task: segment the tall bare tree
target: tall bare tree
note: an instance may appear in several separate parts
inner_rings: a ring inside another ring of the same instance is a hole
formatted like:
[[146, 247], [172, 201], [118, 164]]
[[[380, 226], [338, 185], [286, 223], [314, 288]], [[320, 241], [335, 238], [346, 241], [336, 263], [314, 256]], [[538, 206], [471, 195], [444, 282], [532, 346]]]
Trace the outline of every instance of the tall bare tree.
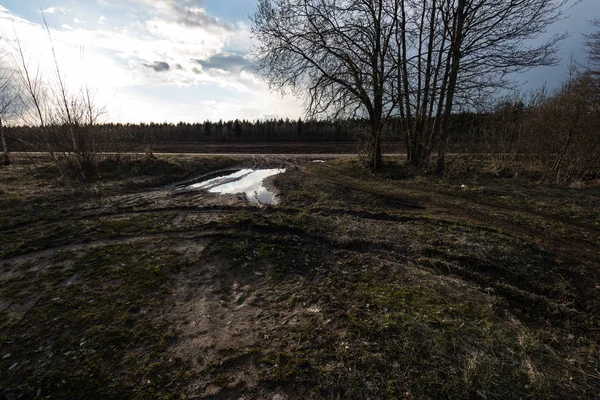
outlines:
[[[490, 89], [505, 88], [510, 85], [511, 75], [539, 66], [556, 65], [560, 60], [556, 55], [560, 44], [567, 34], [558, 33], [541, 42], [536, 40], [552, 24], [563, 17], [568, 4], [574, 5], [581, 0], [459, 0], [452, 14], [453, 22], [451, 26], [452, 38], [450, 81], [445, 107], [444, 125], [438, 147], [437, 172], [442, 174], [445, 164], [445, 152], [448, 129], [454, 98], [466, 103], [480, 94], [487, 94]], [[453, 80], [457, 82], [452, 88]]]
[[405, 139], [408, 165], [422, 167], [426, 165], [439, 131], [445, 96], [448, 87], [450, 60], [446, 53], [451, 49], [448, 18], [450, 3], [446, 0], [427, 0], [423, 1], [399, 0], [399, 12], [394, 16], [397, 20], [397, 30], [395, 36], [397, 71], [398, 114], [402, 122], [401, 126]]
[[259, 8], [253, 20], [253, 33], [260, 43], [257, 49], [259, 67], [265, 74], [272, 88], [280, 90], [291, 88], [296, 94], [308, 90], [307, 110], [309, 115], [347, 116], [351, 114], [366, 115], [371, 123], [372, 166], [381, 164], [381, 134], [386, 119], [393, 114], [399, 117], [406, 142], [408, 162], [412, 166], [427, 167], [432, 153], [437, 146], [437, 171], [442, 174], [445, 163], [445, 151], [453, 113], [457, 107], [473, 105], [478, 99], [496, 89], [509, 87], [511, 74], [538, 66], [556, 64], [558, 60], [555, 55], [563, 35], [555, 35], [542, 42], [534, 40], [551, 24], [562, 17], [565, 5], [574, 0], [259, 0]]
[[437, 172], [442, 174], [445, 164], [445, 152], [452, 114], [457, 106], [472, 106], [477, 100], [499, 88], [509, 87], [511, 75], [537, 66], [557, 64], [558, 60], [555, 55], [563, 35], [557, 34], [542, 42], [535, 40], [548, 26], [562, 17], [569, 0], [400, 0], [396, 42], [398, 71], [399, 114], [403, 121], [402, 125], [406, 139], [408, 161], [411, 166], [424, 167], [428, 165], [430, 156], [437, 145]]
[[260, 41], [256, 51], [259, 69], [263, 71], [273, 89], [284, 91], [290, 89], [297, 94], [308, 92], [306, 109], [308, 116], [346, 117], [350, 116], [367, 117], [370, 123], [370, 166], [377, 167], [382, 164], [381, 137], [385, 123], [393, 111], [394, 97], [390, 91], [388, 83], [394, 75], [395, 65], [390, 58], [396, 23], [394, 16], [397, 10], [398, 1], [392, 0], [259, 0], [257, 13], [253, 17], [253, 35]]

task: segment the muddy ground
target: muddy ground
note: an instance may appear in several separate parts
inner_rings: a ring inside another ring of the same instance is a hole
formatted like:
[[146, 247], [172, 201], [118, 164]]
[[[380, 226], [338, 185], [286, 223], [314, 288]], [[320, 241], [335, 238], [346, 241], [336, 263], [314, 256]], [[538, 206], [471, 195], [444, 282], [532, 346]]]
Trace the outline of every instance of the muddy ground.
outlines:
[[[24, 160], [0, 169], [0, 398], [106, 398], [302, 399], [307, 398], [371, 399], [472, 398], [600, 398], [600, 185], [593, 182], [564, 187], [542, 185], [532, 179], [510, 180], [486, 174], [484, 168], [440, 181], [414, 174], [392, 159], [383, 171], [373, 174], [353, 160], [339, 159], [322, 163], [269, 159], [177, 157], [102, 166], [102, 179], [87, 185], [59, 182], [52, 167], [41, 163], [35, 169]], [[240, 195], [222, 196], [205, 192], [174, 191], [169, 184], [223, 168], [239, 166], [287, 167], [268, 184], [278, 189], [281, 203], [275, 207], [254, 207]]]

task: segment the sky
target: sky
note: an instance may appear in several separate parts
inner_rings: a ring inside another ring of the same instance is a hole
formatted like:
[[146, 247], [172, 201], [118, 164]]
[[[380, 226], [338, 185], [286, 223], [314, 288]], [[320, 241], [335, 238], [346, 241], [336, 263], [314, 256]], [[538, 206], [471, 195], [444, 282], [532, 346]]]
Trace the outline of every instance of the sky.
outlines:
[[[40, 9], [48, 22], [61, 73], [73, 91], [86, 85], [96, 93], [95, 103], [106, 107], [105, 120], [116, 122], [192, 122], [210, 120], [285, 118], [296, 118], [303, 115], [302, 102], [292, 96], [271, 92], [267, 83], [254, 68], [249, 52], [252, 47], [249, 16], [254, 13], [257, 0], [26, 0], [2, 0], [0, 7], [0, 35], [9, 39], [20, 38], [30, 68], [52, 77], [52, 58], [50, 42], [44, 27]], [[556, 67], [541, 67], [516, 77], [523, 92], [543, 86], [555, 87], [568, 76], [568, 67], [571, 56], [583, 60], [583, 34], [592, 31], [588, 21], [600, 17], [600, 0], [585, 0], [568, 11], [568, 17], [552, 26], [549, 33], [566, 31], [572, 34], [563, 44], [560, 55], [563, 61]]]

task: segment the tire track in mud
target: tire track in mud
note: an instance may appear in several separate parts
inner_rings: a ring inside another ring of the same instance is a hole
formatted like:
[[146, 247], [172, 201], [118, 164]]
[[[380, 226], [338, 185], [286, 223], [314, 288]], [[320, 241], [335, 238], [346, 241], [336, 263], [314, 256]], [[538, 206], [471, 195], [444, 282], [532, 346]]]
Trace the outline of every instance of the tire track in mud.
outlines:
[[[212, 196], [196, 192], [176, 193], [153, 189], [148, 192], [133, 194], [106, 200], [111, 205], [102, 211], [103, 206], [90, 205], [83, 212], [76, 207], [66, 211], [76, 214], [69, 217], [69, 222], [93, 221], [108, 218], [125, 218], [140, 215], [161, 215], [170, 217], [169, 226], [185, 225], [170, 233], [160, 232], [154, 235], [144, 235], [149, 237], [167, 236], [171, 237], [191, 232], [203, 232], [207, 229], [218, 227], [218, 222], [214, 219], [243, 212], [253, 213], [272, 210], [265, 210], [247, 205], [215, 204], [202, 205], [174, 204], [167, 204], [175, 199], [176, 203], [184, 195], [188, 195], [187, 201], [196, 201], [208, 198], [220, 199], [218, 195]], [[20, 255], [18, 250], [4, 259], [0, 258], [0, 264], [28, 258], [34, 259], [45, 256], [54, 252], [82, 249], [104, 241], [110, 244], [135, 240], [135, 238], [110, 238], [83, 243], [73, 243], [48, 247], [40, 250], [24, 251]], [[8, 229], [4, 233], [18, 237], [28, 230], [40, 227], [54, 227], [64, 221], [65, 215], [58, 215], [51, 218], [43, 219]], [[191, 215], [207, 215], [206, 220], [193, 227], [185, 227], [186, 217]], [[152, 199], [156, 200], [157, 206], [152, 206]], [[215, 236], [217, 231], [213, 230], [211, 235]], [[138, 203], [139, 199], [143, 199], [143, 204]]]
[[[543, 243], [549, 244], [567, 253], [571, 249], [577, 249], [586, 258], [590, 253], [600, 255], [597, 243], [582, 239], [577, 240], [561, 237], [560, 239], [550, 236], [547, 230], [535, 229], [529, 226], [491, 216], [483, 212], [474, 209], [470, 207], [462, 213], [463, 207], [451, 202], [435, 199], [437, 200], [428, 200], [425, 204], [417, 205], [404, 201], [399, 207], [409, 213], [411, 208], [416, 211], [442, 212], [447, 215], [459, 218], [466, 221], [475, 221], [477, 225], [467, 225], [479, 229], [492, 230], [498, 233], [507, 234], [496, 227], [500, 226], [504, 230], [535, 238]], [[595, 237], [600, 236], [600, 229], [574, 221], [552, 214], [500, 204], [478, 201], [463, 195], [419, 187], [411, 190], [431, 194], [437, 197], [446, 196], [473, 203], [478, 206], [518, 213], [529, 217], [534, 216], [545, 218], [565, 225], [571, 229], [580, 229]], [[369, 190], [346, 183], [342, 184], [328, 179], [322, 179], [323, 181], [352, 190], [387, 197], [393, 196], [392, 193], [375, 190]], [[403, 209], [408, 206], [409, 210]]]
[[[160, 206], [152, 207], [150, 204], [138, 205], [127, 202], [125, 205], [117, 200], [116, 201], [104, 200], [104, 202], [112, 203], [108, 206], [96, 205], [89, 206], [83, 210], [78, 207], [74, 207], [66, 211], [60, 215], [53, 216], [49, 218], [41, 219], [20, 224], [9, 227], [4, 227], [3, 232], [9, 234], [16, 233], [18, 230], [46, 225], [62, 221], [65, 217], [65, 213], [71, 213], [68, 220], [77, 221], [95, 219], [107, 217], [152, 213], [157, 213], [169, 211], [177, 211], [189, 213], [232, 213], [251, 209], [251, 207], [245, 206], [237, 206], [213, 204], [205, 206], [179, 205]], [[163, 197], [154, 197], [158, 200], [167, 201], [172, 199], [169, 193]], [[204, 198], [200, 196], [199, 201]]]
[[[473, 227], [479, 227], [482, 225], [486, 228], [490, 226], [496, 226], [496, 231], [505, 235], [510, 234], [510, 235], [517, 234], [522, 237], [532, 238], [541, 244], [550, 245], [555, 249], [569, 255], [573, 255], [572, 250], [577, 250], [578, 254], [586, 259], [591, 254], [600, 255], [600, 249], [597, 248], [597, 244], [581, 239], [577, 240], [563, 237], [559, 238], [550, 235], [548, 230], [544, 230], [536, 229], [530, 225], [526, 227], [522, 224], [496, 216], [491, 216], [487, 213], [470, 208], [462, 213], [459, 206], [447, 204], [446, 207], [440, 207], [439, 211], [463, 220], [468, 220], [478, 223]], [[523, 213], [523, 211], [518, 212]]]
[[[431, 189], [419, 187], [417, 191], [430, 194], [439, 197], [440, 195], [464, 201], [468, 204], [497, 210], [501, 210], [516, 213], [530, 217], [533, 216], [560, 223], [570, 228], [577, 228], [588, 233], [592, 233], [595, 236], [600, 236], [600, 228], [587, 224], [572, 220], [562, 216], [533, 209], [530, 207], [520, 207], [499, 203], [493, 203], [457, 193], [445, 191], [438, 191]], [[432, 206], [438, 205], [443, 207], [444, 211], [454, 211], [453, 215], [465, 216], [465, 214], [457, 213], [460, 209], [457, 205], [449, 202], [439, 201], [432, 201]], [[535, 232], [539, 235], [547, 235], [547, 232], [536, 231], [526, 227], [525, 230]], [[496, 220], [488, 215], [486, 222], [492, 223]], [[510, 227], [519, 227], [524, 228], [521, 224], [511, 223]], [[472, 212], [476, 212], [483, 215], [480, 211], [474, 211], [472, 207], [467, 211]], [[587, 242], [591, 247], [595, 247], [595, 243]]]
[[[319, 209], [321, 214], [351, 215], [356, 218], [387, 223], [409, 223], [413, 222], [432, 223], [439, 222], [448, 226], [460, 226], [506, 236], [512, 236], [533, 243], [550, 247], [559, 254], [564, 254], [577, 261], [587, 263], [599, 257], [600, 250], [594, 240], [600, 231], [595, 226], [588, 226], [577, 221], [573, 221], [558, 215], [533, 210], [529, 207], [521, 207], [482, 201], [457, 193], [418, 187], [408, 189], [412, 192], [403, 197], [401, 192], [366, 189], [356, 186], [351, 183], [319, 178], [321, 180], [346, 190], [372, 194], [376, 196], [393, 197], [423, 206], [419, 210], [402, 207], [396, 208], [383, 203], [384, 212], [361, 210], [339, 210]], [[593, 317], [594, 303], [589, 297], [585, 300], [576, 296], [568, 299], [554, 296], [543, 288], [524, 288], [517, 282], [491, 277], [473, 270], [467, 266], [460, 266], [452, 271], [445, 271], [445, 265], [423, 265], [436, 274], [455, 276], [464, 281], [477, 286], [490, 288], [507, 305], [507, 309], [517, 310], [519, 314], [538, 321], [551, 321], [564, 327], [578, 330], [597, 337], [597, 329], [589, 327], [589, 320]], [[563, 227], [571, 237], [565, 238], [560, 236], [561, 229], [552, 230], [552, 226], [538, 226], [527, 221], [537, 217]], [[402, 212], [398, 214], [388, 212], [390, 208]], [[423, 215], [424, 212], [435, 215], [435, 219]], [[424, 199], [419, 197], [420, 193], [431, 195]]]
[[[596, 236], [600, 236], [600, 227], [582, 223], [578, 221], [574, 221], [565, 217], [551, 213], [535, 210], [530, 207], [523, 208], [500, 203], [493, 203], [457, 193], [419, 186], [411, 189], [409, 189], [418, 193], [426, 193], [435, 196], [436, 200], [430, 199], [423, 204], [416, 204], [410, 201], [404, 201], [399, 204], [400, 208], [414, 209], [418, 210], [433, 209], [437, 208], [444, 211], [458, 211], [459, 207], [455, 204], [437, 200], [441, 195], [461, 200], [492, 209], [497, 209], [524, 214], [528, 216], [535, 216], [563, 224], [569, 227], [578, 229], [592, 233]], [[371, 194], [382, 197], [387, 197], [394, 196], [394, 193], [379, 190], [367, 189], [346, 182], [342, 183], [338, 181], [331, 179], [319, 177], [320, 180], [343, 188]], [[345, 172], [328, 164], [328, 167], [343, 175]], [[538, 235], [545, 236], [547, 232], [534, 231]], [[450, 212], [450, 214], [464, 217], [465, 215], [460, 213]], [[597, 246], [597, 243], [585, 242], [593, 248]], [[493, 218], [488, 216], [485, 221], [494, 223]], [[312, 176], [319, 175], [310, 171], [305, 171]], [[575, 242], [571, 242], [576, 247], [581, 247]], [[520, 225], [511, 224], [511, 226], [520, 226]], [[600, 250], [596, 253], [600, 254]], [[416, 201], [419, 199], [412, 199]]]
[[[187, 241], [202, 239], [213, 239], [229, 237], [231, 235], [215, 230], [209, 231], [197, 229], [192, 230], [168, 232], [158, 232], [154, 234], [147, 234], [139, 236], [122, 237], [111, 239], [102, 239], [81, 243], [48, 247], [37, 251], [31, 251], [24, 254], [17, 255], [0, 260], [0, 266], [17, 263], [21, 264], [26, 262], [38, 260], [45, 257], [51, 256], [59, 252], [63, 252], [85, 250], [100, 247], [148, 241], [148, 240], [177, 238], [178, 240]], [[188, 233], [193, 232], [193, 234]]]
[[[166, 212], [186, 214], [192, 213], [201, 214], [231, 214], [242, 211], [252, 211], [252, 208], [248, 207], [214, 206], [203, 207], [185, 206], [173, 206], [169, 207], [152, 208], [140, 209], [124, 209], [79, 215], [70, 216], [69, 221], [76, 221], [91, 220], [110, 217], [122, 217], [139, 215]], [[64, 216], [54, 218], [29, 222], [2, 231], [7, 234], [15, 234], [24, 229], [29, 229], [41, 226], [57, 223], [63, 220]]]
[[520, 208], [518, 207], [500, 203], [491, 203], [487, 201], [480, 200], [467, 196], [462, 195], [455, 193], [444, 191], [435, 192], [431, 190], [425, 189], [422, 191], [427, 191], [431, 193], [441, 194], [450, 197], [457, 198], [471, 202], [481, 206], [526, 214], [540, 217], [567, 225], [572, 226], [588, 231], [592, 231], [600, 235], [600, 227], [575, 221], [559, 215], [533, 209], [530, 207]]
[[[115, 238], [116, 239], [102, 239], [84, 243], [78, 243], [52, 247], [8, 258], [0, 261], [0, 267], [9, 267], [0, 273], [1, 281], [6, 281], [25, 273], [39, 273], [55, 264], [50, 262], [44, 264], [39, 261], [50, 258], [54, 255], [61, 252], [74, 252], [125, 244], [137, 244], [159, 239], [159, 240], [177, 238], [177, 243], [180, 245], [184, 243], [192, 243], [196, 245], [201, 241], [208, 241], [220, 236], [217, 232], [208, 232], [202, 235], [195, 234], [191, 235], [183, 235], [179, 232], [173, 232], [172, 234], [168, 233], [147, 234], [142, 236]], [[23, 315], [29, 312], [38, 302], [41, 297], [41, 293], [33, 299], [21, 307]], [[4, 312], [17, 303], [11, 302], [0, 301], [0, 311]], [[22, 269], [18, 268], [28, 263], [32, 265], [28, 268]]]

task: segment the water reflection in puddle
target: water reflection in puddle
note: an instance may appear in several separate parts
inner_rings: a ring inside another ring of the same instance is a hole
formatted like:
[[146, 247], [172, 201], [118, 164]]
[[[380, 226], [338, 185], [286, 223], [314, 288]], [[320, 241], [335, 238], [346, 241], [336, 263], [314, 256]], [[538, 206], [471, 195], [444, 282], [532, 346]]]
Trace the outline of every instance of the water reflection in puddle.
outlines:
[[263, 181], [268, 177], [285, 172], [285, 169], [263, 169], [259, 170], [245, 169], [237, 171], [225, 171], [219, 176], [188, 186], [189, 189], [194, 189], [207, 190], [212, 193], [229, 194], [244, 193], [250, 202], [256, 204], [277, 204], [276, 194], [264, 186]]

